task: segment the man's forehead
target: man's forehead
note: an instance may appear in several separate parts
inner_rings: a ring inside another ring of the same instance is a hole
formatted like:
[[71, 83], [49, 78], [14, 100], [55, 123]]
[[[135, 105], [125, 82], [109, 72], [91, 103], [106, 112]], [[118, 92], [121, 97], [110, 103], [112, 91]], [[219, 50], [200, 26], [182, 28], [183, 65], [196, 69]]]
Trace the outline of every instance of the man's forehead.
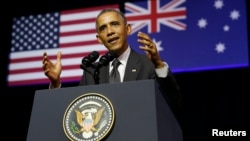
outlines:
[[118, 13], [112, 12], [109, 12], [105, 13], [99, 16], [97, 20], [97, 23], [100, 24], [106, 24], [114, 22], [120, 22], [118, 21], [122, 20], [122, 18]]
[[103, 14], [99, 15], [98, 20], [100, 19], [111, 18], [111, 17], [114, 18], [120, 18], [121, 16], [117, 13], [113, 11], [108, 11], [110, 12], [101, 13]]

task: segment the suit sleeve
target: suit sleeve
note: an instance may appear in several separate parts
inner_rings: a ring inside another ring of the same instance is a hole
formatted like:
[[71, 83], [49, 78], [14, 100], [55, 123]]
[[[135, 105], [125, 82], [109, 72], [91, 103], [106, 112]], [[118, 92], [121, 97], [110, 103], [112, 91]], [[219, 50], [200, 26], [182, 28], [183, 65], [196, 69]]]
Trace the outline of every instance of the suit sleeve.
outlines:
[[178, 85], [176, 80], [173, 74], [169, 68], [168, 70], [168, 74], [166, 78], [161, 78], [157, 77], [157, 80], [160, 86], [160, 90], [164, 93], [165, 98], [169, 104], [178, 121], [182, 124], [183, 119], [183, 109], [182, 105], [183, 101], [182, 94], [179, 85]]

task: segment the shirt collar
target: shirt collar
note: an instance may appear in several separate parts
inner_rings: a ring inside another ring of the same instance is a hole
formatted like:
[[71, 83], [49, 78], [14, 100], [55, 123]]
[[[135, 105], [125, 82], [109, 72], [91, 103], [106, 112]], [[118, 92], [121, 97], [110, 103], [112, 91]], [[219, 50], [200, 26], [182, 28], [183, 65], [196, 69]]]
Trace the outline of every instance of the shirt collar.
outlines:
[[126, 64], [130, 53], [131, 51], [131, 49], [129, 45], [128, 47], [123, 54], [121, 54], [118, 58], [118, 59], [121, 63], [122, 64]]

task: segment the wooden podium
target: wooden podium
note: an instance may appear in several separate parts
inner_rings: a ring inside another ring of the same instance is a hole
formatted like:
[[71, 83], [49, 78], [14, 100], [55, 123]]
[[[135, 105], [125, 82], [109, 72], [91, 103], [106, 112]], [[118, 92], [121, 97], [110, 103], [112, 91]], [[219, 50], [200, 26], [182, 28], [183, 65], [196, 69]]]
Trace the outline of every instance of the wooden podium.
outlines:
[[55, 89], [37, 90], [35, 93], [29, 127], [27, 137], [27, 141], [67, 141], [69, 140], [66, 135], [63, 128], [63, 119], [67, 108], [74, 99], [87, 93], [98, 93], [103, 95], [109, 99], [113, 105], [115, 113], [115, 121], [111, 131], [104, 139], [106, 141], [182, 141], [183, 139], [182, 131], [179, 125], [162, 94], [159, 89], [155, 80], [144, 80], [140, 81], [134, 81], [115, 84], [106, 84], [83, 86], [71, 87]]

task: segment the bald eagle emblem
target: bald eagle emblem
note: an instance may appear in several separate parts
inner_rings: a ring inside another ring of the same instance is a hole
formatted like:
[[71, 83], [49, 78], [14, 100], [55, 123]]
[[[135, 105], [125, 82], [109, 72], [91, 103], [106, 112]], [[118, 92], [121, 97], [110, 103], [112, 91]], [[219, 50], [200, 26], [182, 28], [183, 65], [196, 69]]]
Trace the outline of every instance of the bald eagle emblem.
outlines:
[[111, 130], [113, 126], [115, 117], [114, 110], [112, 103], [110, 102], [108, 98], [100, 94], [94, 93], [87, 93], [89, 94], [84, 94], [78, 97], [74, 100], [71, 103], [67, 108], [64, 115], [63, 121], [63, 125], [64, 131], [69, 140], [74, 141], [99, 141], [106, 137], [111, 131]]
[[99, 109], [91, 109], [85, 110], [82, 112], [75, 110], [76, 114], [77, 122], [81, 127], [81, 129], [76, 133], [82, 133], [82, 136], [85, 138], [89, 138], [93, 136], [93, 131], [95, 134], [95, 136], [97, 136], [99, 131], [106, 125], [107, 121], [105, 120], [103, 120], [101, 126], [99, 126], [99, 128], [96, 127], [98, 123], [99, 123], [102, 116], [103, 112], [105, 108], [106, 107], [103, 107]]

